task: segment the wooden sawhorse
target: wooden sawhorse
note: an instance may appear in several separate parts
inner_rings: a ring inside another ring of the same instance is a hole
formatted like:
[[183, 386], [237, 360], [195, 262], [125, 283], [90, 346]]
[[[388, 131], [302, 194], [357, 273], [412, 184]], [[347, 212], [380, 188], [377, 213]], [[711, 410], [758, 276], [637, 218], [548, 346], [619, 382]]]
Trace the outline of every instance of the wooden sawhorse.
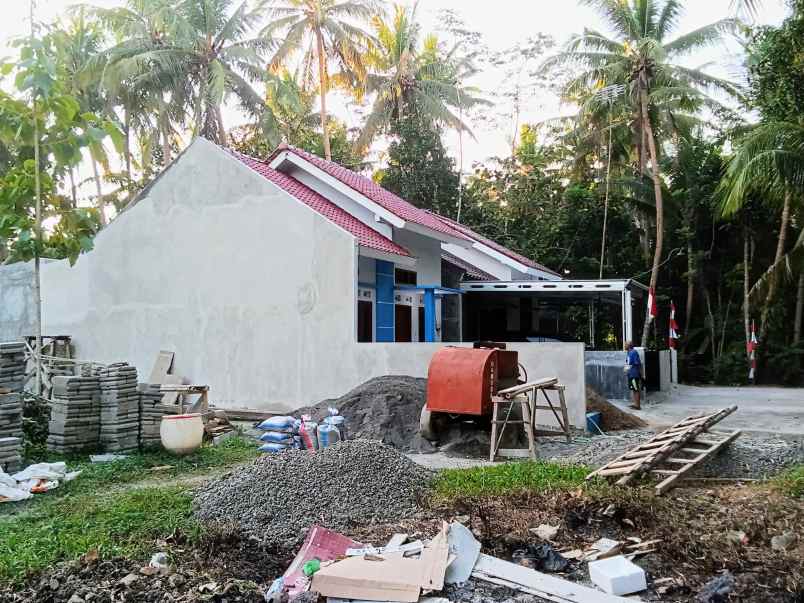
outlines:
[[[494, 462], [501, 450], [500, 446], [505, 429], [509, 425], [522, 424], [528, 441], [528, 456], [532, 459], [536, 459], [535, 440], [536, 436], [548, 436], [565, 435], [568, 444], [571, 440], [566, 403], [564, 394], [565, 386], [560, 384], [557, 378], [547, 378], [525, 383], [501, 390], [492, 399], [493, 409], [492, 414], [490, 446], [490, 460]], [[535, 421], [537, 410], [550, 410], [559, 426], [560, 430], [536, 429]], [[522, 420], [510, 418], [513, 407], [518, 402], [521, 404]], [[549, 390], [558, 393], [558, 409], [548, 395]], [[500, 419], [500, 407], [504, 404], [508, 405], [504, 418]], [[538, 397], [540, 391], [547, 405], [540, 405]]]

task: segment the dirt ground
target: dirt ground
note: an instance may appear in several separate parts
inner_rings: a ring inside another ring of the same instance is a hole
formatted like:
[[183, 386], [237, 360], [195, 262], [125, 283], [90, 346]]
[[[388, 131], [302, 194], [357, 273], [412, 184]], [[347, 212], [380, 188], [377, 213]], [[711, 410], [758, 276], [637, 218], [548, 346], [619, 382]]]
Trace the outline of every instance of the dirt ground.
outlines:
[[[507, 559], [524, 544], [540, 542], [528, 529], [542, 524], [561, 525], [552, 545], [558, 550], [582, 549], [601, 537], [661, 539], [656, 551], [636, 560], [647, 571], [649, 591], [640, 595], [643, 601], [693, 601], [704, 583], [728, 569], [736, 578], [736, 586], [727, 601], [790, 603], [804, 600], [804, 503], [779, 495], [767, 486], [677, 489], [659, 499], [648, 489], [608, 489], [557, 493], [547, 492], [497, 498], [467, 499], [444, 503], [425, 503], [418, 517], [392, 524], [356, 526], [348, 535], [363, 542], [382, 543], [394, 533], [406, 532], [412, 537], [433, 537], [441, 520], [460, 520], [470, 526], [482, 543], [484, 552]], [[256, 540], [247, 540], [224, 528], [204, 537], [198, 545], [191, 545], [180, 535], [154, 545], [156, 550], [166, 550], [172, 559], [169, 573], [149, 575], [140, 569], [148, 562], [119, 559], [98, 562], [91, 554], [79, 562], [59, 564], [45, 573], [31, 577], [22, 589], [0, 591], [0, 602], [40, 601], [66, 603], [128, 601], [137, 602], [262, 601], [262, 592], [286, 567], [295, 551], [266, 549]], [[448, 593], [453, 600], [465, 603], [508, 601], [513, 593], [491, 592], [481, 586]], [[792, 531], [797, 540], [786, 550], [771, 550], [771, 537]], [[585, 565], [574, 561], [562, 577], [588, 584]]]

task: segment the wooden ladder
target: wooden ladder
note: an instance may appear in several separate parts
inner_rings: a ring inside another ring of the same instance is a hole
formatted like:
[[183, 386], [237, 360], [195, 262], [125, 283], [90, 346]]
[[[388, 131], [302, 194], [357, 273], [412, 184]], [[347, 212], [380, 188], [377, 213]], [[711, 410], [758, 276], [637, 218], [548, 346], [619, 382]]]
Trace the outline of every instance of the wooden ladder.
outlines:
[[725, 432], [711, 430], [712, 426], [737, 410], [736, 405], [707, 415], [687, 418], [658, 434], [646, 442], [631, 449], [588, 475], [587, 480], [597, 476], [609, 478], [619, 476], [616, 485], [626, 485], [646, 474], [652, 474], [664, 479], [656, 485], [656, 492], [659, 496], [674, 486], [676, 481], [696, 466], [719, 451], [740, 435], [741, 431]]

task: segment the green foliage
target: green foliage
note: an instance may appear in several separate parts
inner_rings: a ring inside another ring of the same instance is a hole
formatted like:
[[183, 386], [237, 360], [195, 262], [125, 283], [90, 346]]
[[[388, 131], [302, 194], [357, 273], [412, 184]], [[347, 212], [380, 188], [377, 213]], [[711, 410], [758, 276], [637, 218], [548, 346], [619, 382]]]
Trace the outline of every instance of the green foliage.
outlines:
[[152, 487], [122, 491], [109, 490], [106, 484], [96, 484], [96, 492], [49, 499], [33, 510], [0, 518], [0, 580], [22, 580], [26, 574], [43, 569], [59, 561], [75, 559], [86, 552], [94, 550], [103, 558], [125, 555], [134, 558], [144, 558], [152, 553], [154, 539], [167, 537], [177, 531], [193, 536], [199, 534], [199, 527], [192, 515], [191, 496], [185, 489], [177, 487]]
[[787, 470], [773, 480], [775, 485], [779, 491], [788, 496], [796, 498], [804, 498], [804, 465], [798, 465]]
[[458, 177], [453, 159], [448, 156], [441, 140], [439, 129], [416, 112], [404, 115], [393, 123], [391, 130], [392, 141], [388, 151], [388, 167], [379, 175], [380, 185], [418, 206], [449, 217], [454, 217], [457, 211]]
[[463, 469], [449, 469], [439, 472], [433, 485], [436, 496], [449, 499], [463, 497], [515, 494], [525, 492], [539, 492], [547, 490], [566, 490], [578, 488], [584, 484], [584, 479], [590, 470], [583, 466], [531, 461], [526, 461]]

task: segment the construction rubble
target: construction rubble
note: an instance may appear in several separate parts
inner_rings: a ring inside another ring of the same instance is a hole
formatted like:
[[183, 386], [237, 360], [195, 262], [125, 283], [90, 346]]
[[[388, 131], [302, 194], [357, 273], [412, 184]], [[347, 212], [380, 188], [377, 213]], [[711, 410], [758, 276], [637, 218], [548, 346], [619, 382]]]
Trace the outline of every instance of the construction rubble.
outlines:
[[554, 575], [536, 571], [524, 565], [481, 553], [481, 544], [467, 527], [460, 522], [442, 523], [440, 530], [430, 539], [409, 541], [407, 534], [397, 533], [382, 547], [356, 542], [340, 534], [317, 525], [310, 529], [302, 546], [284, 574], [273, 582], [266, 595], [266, 600], [278, 603], [286, 599], [297, 600], [307, 592], [312, 594], [311, 600], [325, 596], [329, 603], [341, 603], [345, 601], [431, 602], [432, 598], [452, 587], [461, 587], [472, 579], [486, 582], [537, 597], [541, 600], [610, 603], [632, 601], [618, 596], [646, 589], [644, 571], [623, 556], [611, 556], [590, 563], [589, 570], [592, 581], [600, 590], [574, 583]]
[[25, 345], [21, 343], [0, 343], [0, 470], [16, 471], [21, 467], [22, 459], [22, 395], [25, 373]]

